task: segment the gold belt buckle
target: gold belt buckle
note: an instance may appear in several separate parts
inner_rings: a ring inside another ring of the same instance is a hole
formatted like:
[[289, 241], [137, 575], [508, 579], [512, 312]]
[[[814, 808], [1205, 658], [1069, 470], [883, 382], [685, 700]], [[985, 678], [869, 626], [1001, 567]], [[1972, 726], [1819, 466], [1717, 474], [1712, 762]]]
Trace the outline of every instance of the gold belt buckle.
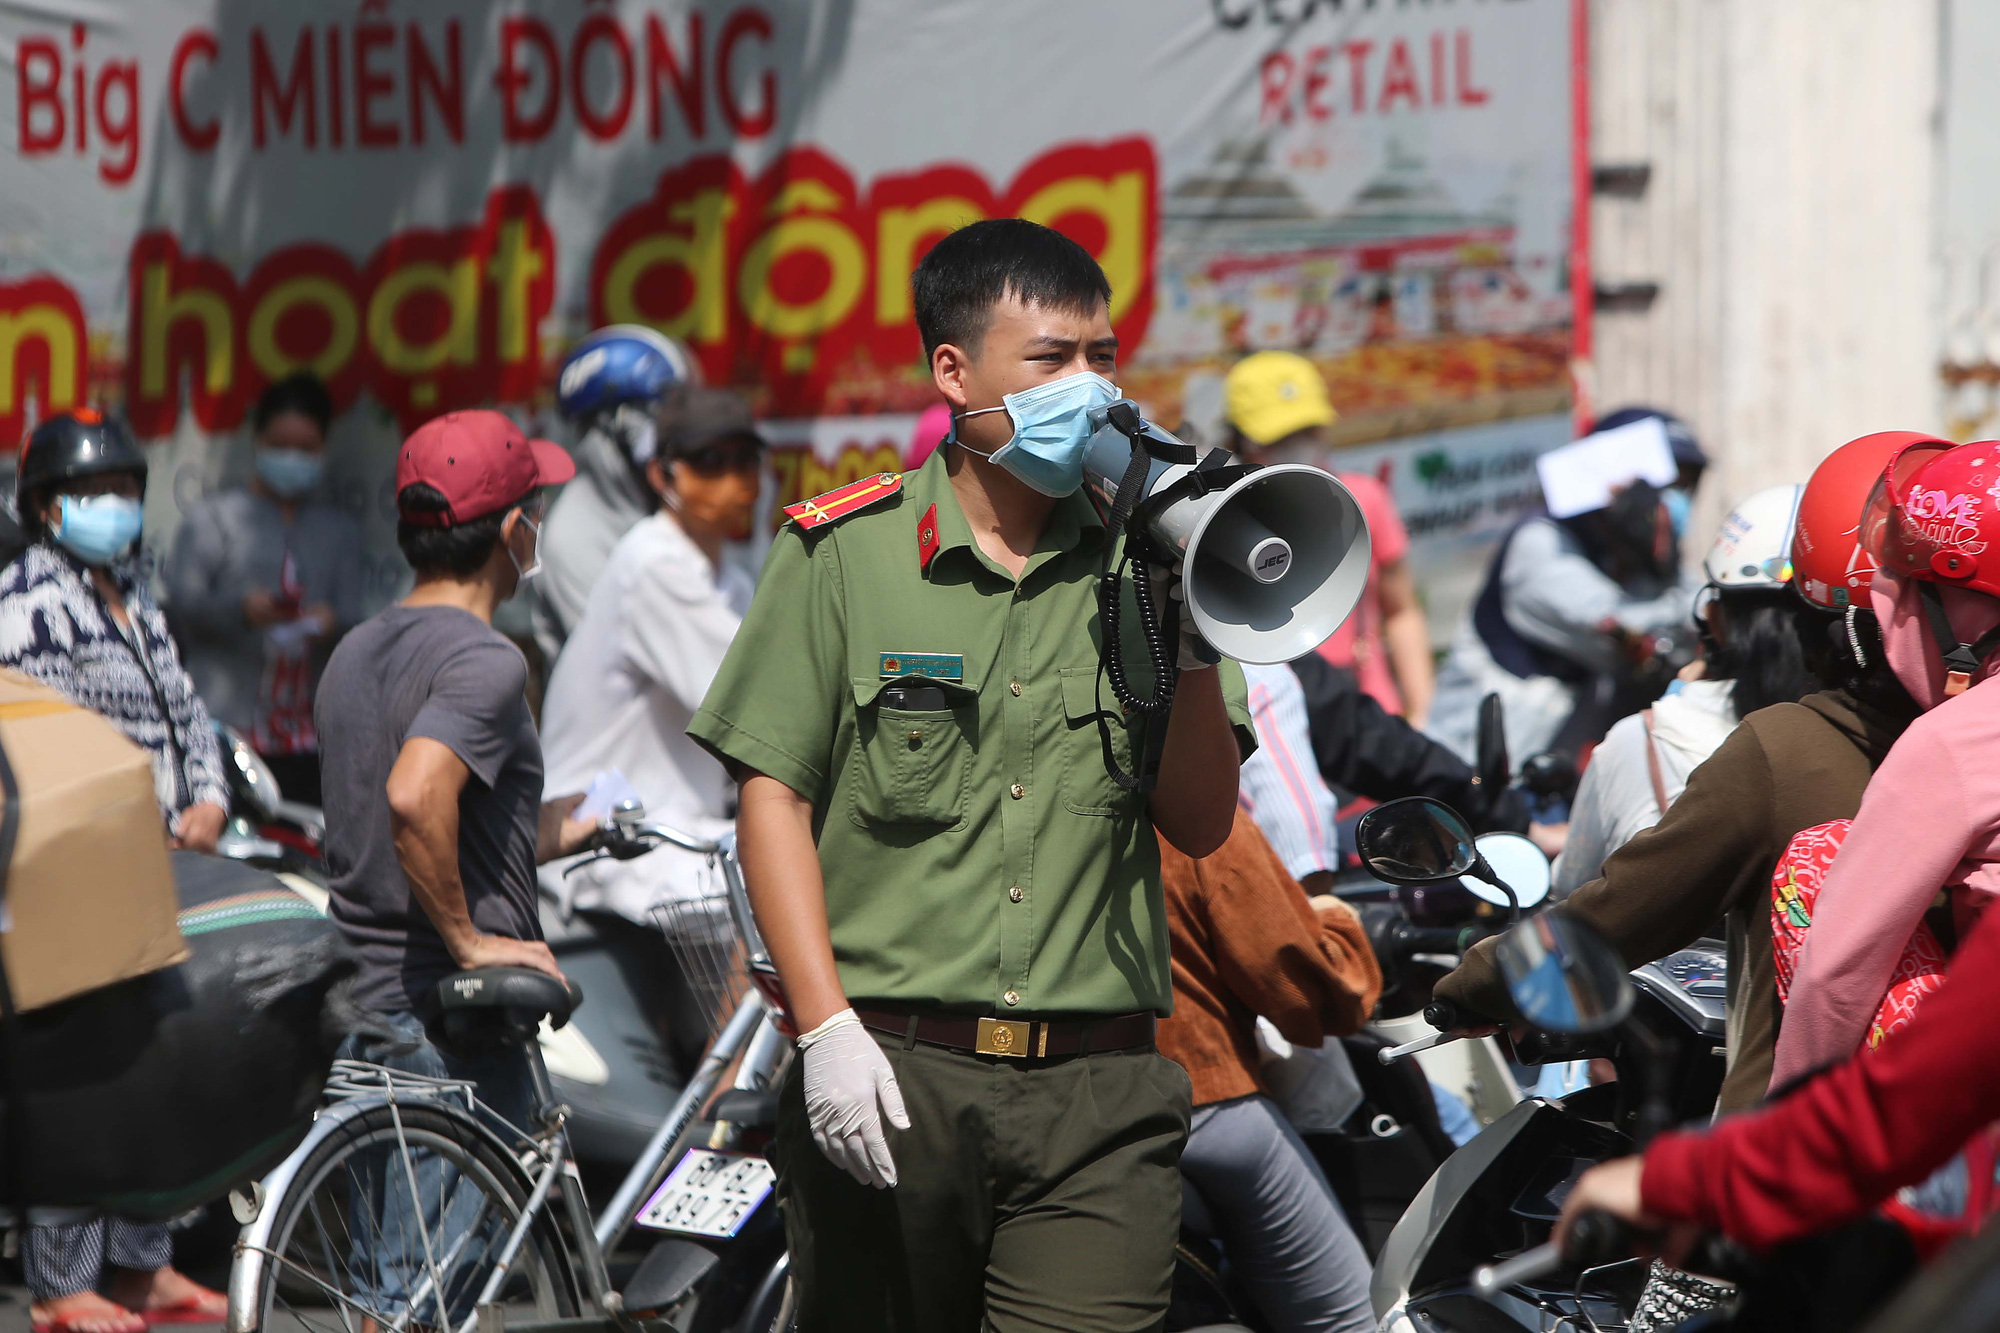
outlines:
[[995, 1056], [1021, 1058], [1028, 1056], [1030, 1024], [1026, 1021], [979, 1018], [977, 1025], [975, 1048], [976, 1053]]

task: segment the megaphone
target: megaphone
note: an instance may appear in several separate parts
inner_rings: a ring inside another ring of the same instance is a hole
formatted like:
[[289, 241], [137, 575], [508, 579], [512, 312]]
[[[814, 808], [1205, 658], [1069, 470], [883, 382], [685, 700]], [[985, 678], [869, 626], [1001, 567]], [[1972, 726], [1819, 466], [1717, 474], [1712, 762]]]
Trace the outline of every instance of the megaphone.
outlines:
[[[1195, 624], [1209, 644], [1226, 657], [1254, 664], [1285, 663], [1319, 646], [1347, 619], [1361, 598], [1370, 572], [1371, 544], [1365, 518], [1353, 495], [1330, 472], [1299, 464], [1238, 467], [1226, 487], [1207, 489], [1186, 484], [1198, 464], [1168, 461], [1149, 452], [1135, 512], [1143, 517], [1147, 537], [1182, 560], [1183, 594]], [[1083, 461], [1086, 486], [1110, 509], [1142, 442], [1113, 422], [1112, 415], [1124, 408], [1127, 424], [1138, 418], [1135, 404], [1124, 400], [1090, 411], [1094, 433]], [[1144, 435], [1161, 446], [1161, 454], [1191, 454], [1191, 448], [1151, 422], [1142, 422]]]

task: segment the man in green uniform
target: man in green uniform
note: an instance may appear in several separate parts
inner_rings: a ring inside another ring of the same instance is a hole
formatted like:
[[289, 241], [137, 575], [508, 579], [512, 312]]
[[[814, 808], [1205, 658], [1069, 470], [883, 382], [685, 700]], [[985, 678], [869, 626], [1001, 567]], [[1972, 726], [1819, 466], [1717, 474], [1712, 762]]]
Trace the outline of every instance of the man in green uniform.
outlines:
[[[750, 612], [690, 730], [742, 779], [739, 847], [757, 917], [803, 1037], [781, 1095], [776, 1161], [803, 1331], [1146, 1330], [1164, 1320], [1179, 1216], [1178, 1160], [1191, 1113], [1188, 1078], [1153, 1046], [1154, 1018], [1171, 1008], [1168, 943], [1155, 832], [1196, 858], [1221, 845], [1234, 819], [1239, 758], [1254, 744], [1239, 677], [1186, 626], [1156, 790], [1128, 792], [1108, 775], [1098, 734], [1096, 585], [1106, 532], [1080, 485], [1086, 409], [1117, 397], [1108, 283], [1088, 252], [1053, 230], [1011, 218], [973, 224], [940, 241], [914, 275], [915, 309], [937, 388], [954, 408], [954, 439], [908, 478], [884, 473], [790, 508]], [[1134, 771], [1144, 736], [1113, 710], [1108, 720], [1119, 765]], [[1120, 620], [1136, 691], [1149, 690], [1134, 606]]]

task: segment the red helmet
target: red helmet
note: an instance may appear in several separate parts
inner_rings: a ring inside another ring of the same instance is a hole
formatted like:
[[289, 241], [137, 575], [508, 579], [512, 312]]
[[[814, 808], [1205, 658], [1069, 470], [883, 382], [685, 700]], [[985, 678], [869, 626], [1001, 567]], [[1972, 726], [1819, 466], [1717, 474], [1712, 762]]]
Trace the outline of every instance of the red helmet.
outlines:
[[1960, 640], [1949, 619], [1940, 588], [1959, 587], [2000, 599], [2000, 486], [2000, 441], [1982, 441], [1954, 446], [1933, 440], [1907, 444], [1892, 457], [1872, 492], [1861, 520], [1861, 541], [1881, 569], [1915, 582], [1946, 671], [1945, 697], [1965, 691], [2000, 641], [2000, 624], [1971, 644]]
[[1881, 478], [1891, 459], [1907, 447], [1926, 444], [1949, 449], [1950, 443], [1919, 432], [1891, 431], [1862, 436], [1838, 448], [1818, 465], [1805, 486], [1798, 509], [1792, 545], [1795, 585], [1809, 603], [1832, 611], [1858, 604], [1865, 608], [1877, 564], [1859, 541], [1859, 518], [1872, 489]]
[[1862, 518], [1860, 539], [1879, 566], [1901, 577], [1967, 588], [2000, 598], [2000, 486], [2000, 441], [1983, 441], [1954, 446], [1938, 440], [1921, 440], [1903, 446], [1889, 461], [1871, 493]]

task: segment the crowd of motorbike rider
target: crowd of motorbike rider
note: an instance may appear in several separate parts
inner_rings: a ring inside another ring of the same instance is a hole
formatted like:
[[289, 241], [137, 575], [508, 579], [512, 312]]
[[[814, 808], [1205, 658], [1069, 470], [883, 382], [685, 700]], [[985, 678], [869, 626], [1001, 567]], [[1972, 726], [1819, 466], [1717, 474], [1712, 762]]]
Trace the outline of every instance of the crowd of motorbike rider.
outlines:
[[[1708, 460], [1683, 422], [1635, 408], [1604, 417], [1598, 430], [1656, 421], [1678, 474], [1666, 486], [1633, 480], [1583, 514], [1529, 517], [1505, 535], [1433, 681], [1398, 518], [1375, 479], [1350, 478], [1376, 541], [1370, 594], [1339, 641], [1286, 667], [1245, 669], [1258, 752], [1243, 764], [1235, 827], [1217, 851], [1192, 859], [1161, 839], [1175, 1006], [1157, 1041], [1191, 1075], [1195, 1108], [1182, 1173], [1269, 1328], [1370, 1329], [1367, 1258], [1301, 1131], [1319, 1090], [1354, 1082], [1335, 1041], [1368, 1021], [1384, 979], [1359, 916], [1334, 890], [1346, 864], [1341, 804], [1434, 795], [1485, 828], [1527, 832], [1556, 862], [1556, 910], [1593, 927], [1634, 967], [1721, 930], [1728, 954], [1727, 1067], [1713, 1128], [1680, 1130], [1582, 1177], [1564, 1211], [1602, 1208], [1656, 1231], [1669, 1262], [1703, 1229], [1765, 1249], [1866, 1212], [1944, 1168], [1974, 1183], [1905, 1213], [1919, 1249], [1976, 1225], [1992, 1190], [2000, 1080], [1976, 1019], [2000, 979], [2000, 927], [1981, 915], [2000, 878], [2000, 777], [1980, 747], [2000, 725], [1989, 680], [2000, 648], [2000, 446], [1890, 431], [1844, 444], [1805, 480], [1742, 498], [1698, 567], [1683, 560], [1687, 514]], [[152, 754], [162, 817], [177, 846], [212, 851], [229, 812], [212, 715], [248, 734], [289, 793], [327, 802], [335, 893], [375, 860], [401, 863], [413, 887], [378, 919], [347, 909], [364, 947], [388, 916], [426, 911], [440, 941], [412, 982], [410, 939], [387, 943], [377, 1007], [408, 1018], [402, 1044], [425, 1041], [417, 996], [433, 973], [485, 961], [555, 968], [532, 920], [467, 913], [467, 884], [436, 899], [411, 866], [457, 863], [480, 836], [497, 858], [524, 835], [541, 859], [574, 853], [590, 830], [570, 815], [585, 791], [638, 798], [652, 817], [701, 837], [726, 832], [736, 815], [736, 782], [686, 731], [747, 612], [766, 441], [740, 394], [705, 387], [684, 349], [649, 329], [616, 325], [579, 342], [561, 369], [556, 402], [579, 427], [573, 472], [543, 516], [540, 493], [572, 469], [488, 414], [455, 414], [416, 433], [399, 453], [399, 540], [420, 577], [403, 619], [367, 621], [368, 671], [352, 636], [364, 623], [355, 520], [316, 496], [332, 401], [309, 375], [276, 383], [255, 407], [251, 477], [189, 507], [163, 568], [164, 608], [139, 557], [147, 458], [118, 423], [82, 409], [44, 421], [25, 442], [16, 483], [22, 541], [0, 575], [0, 663], [46, 681], [108, 718]], [[148, 1318], [219, 1315], [220, 1297], [174, 1272], [164, 1229], [111, 1221], [31, 1226], [22, 1250], [41, 1326], [82, 1333], [136, 1333]], [[1311, 362], [1273, 351], [1241, 361], [1225, 385], [1230, 445], [1261, 459], [1324, 448], [1337, 415]], [[597, 860], [565, 883], [563, 907], [622, 922], [673, 973], [653, 909], [707, 891], [701, 859], [666, 848], [634, 861]], [[1478, 711], [1497, 694], [1515, 750], [1589, 757], [1566, 824], [1536, 822], [1519, 792], [1475, 774]], [[494, 606], [536, 577], [533, 638], [549, 667], [538, 729], [490, 622]], [[1487, 940], [1434, 988], [1478, 1032], [1521, 1024]], [[349, 712], [408, 713], [388, 748], [359, 749], [315, 725], [315, 690], [345, 635]], [[464, 658], [472, 705], [382, 674], [403, 653], [413, 665]], [[491, 486], [437, 462], [451, 448], [492, 459]], [[1280, 1093], [1261, 1018], [1299, 1064]], [[502, 1108], [507, 1077], [480, 1071], [483, 1098]], [[467, 610], [486, 628], [413, 612]], [[521, 949], [479, 946], [508, 929]]]

